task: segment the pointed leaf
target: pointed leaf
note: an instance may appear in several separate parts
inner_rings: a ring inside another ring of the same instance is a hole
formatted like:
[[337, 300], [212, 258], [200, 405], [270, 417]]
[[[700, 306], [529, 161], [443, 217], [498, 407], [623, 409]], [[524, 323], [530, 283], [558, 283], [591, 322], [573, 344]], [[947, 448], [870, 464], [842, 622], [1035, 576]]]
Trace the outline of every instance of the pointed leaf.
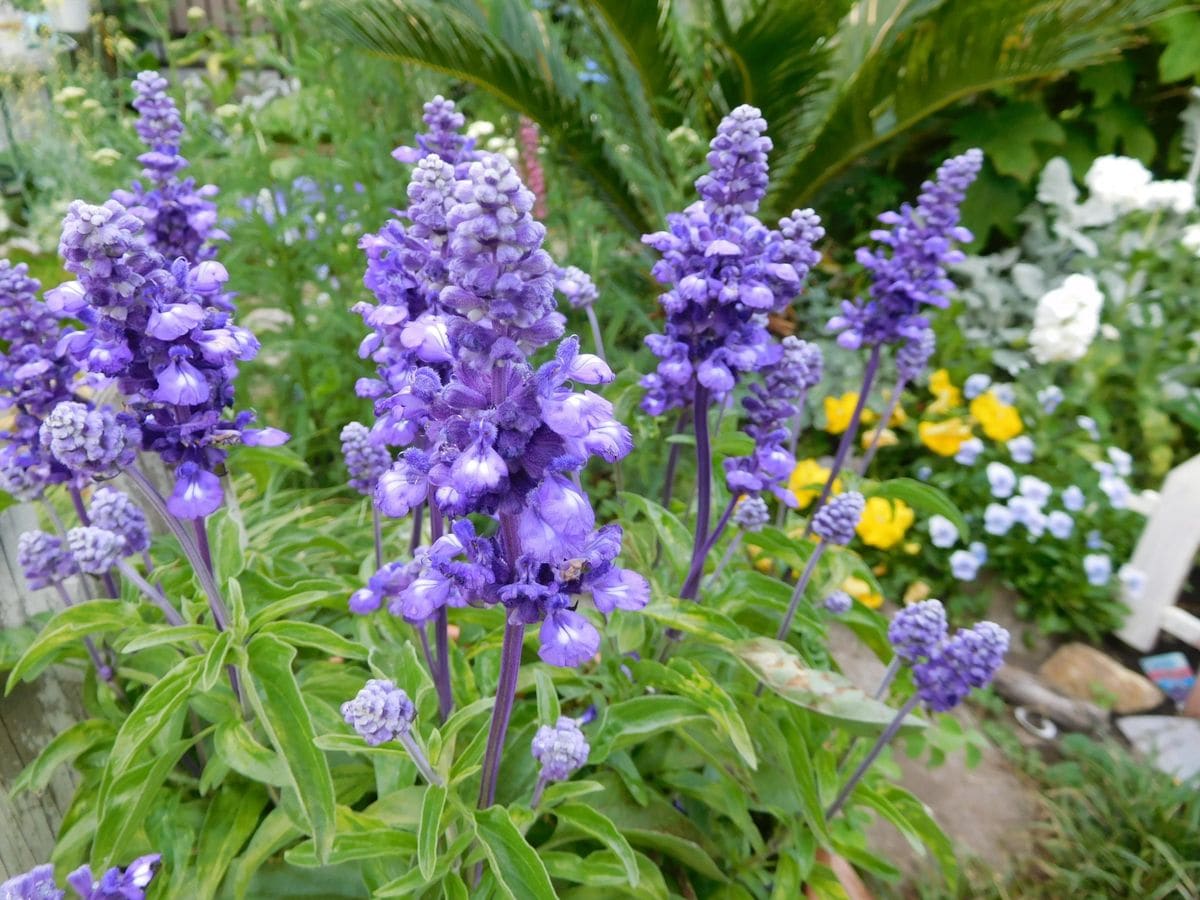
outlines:
[[418, 865], [422, 875], [427, 880], [431, 879], [437, 861], [438, 849], [438, 840], [441, 833], [441, 819], [446, 800], [447, 790], [444, 785], [430, 785], [426, 790], [422, 805], [417, 845]]
[[533, 849], [514, 825], [507, 810], [499, 805], [475, 812], [475, 832], [482, 845], [499, 888], [510, 900], [553, 900], [556, 896], [545, 867]]
[[86, 636], [104, 632], [117, 632], [129, 630], [131, 624], [140, 624], [134, 607], [117, 600], [91, 600], [62, 610], [52, 617], [14, 666], [8, 677], [6, 693], [10, 693], [19, 681], [33, 678], [52, 662], [63, 648], [80, 641]]
[[625, 868], [630, 887], [636, 888], [640, 880], [640, 874], [635, 853], [629, 843], [610, 819], [591, 807], [580, 803], [564, 803], [554, 809], [554, 814], [561, 824], [567, 824], [584, 832], [602, 843], [615, 853]]

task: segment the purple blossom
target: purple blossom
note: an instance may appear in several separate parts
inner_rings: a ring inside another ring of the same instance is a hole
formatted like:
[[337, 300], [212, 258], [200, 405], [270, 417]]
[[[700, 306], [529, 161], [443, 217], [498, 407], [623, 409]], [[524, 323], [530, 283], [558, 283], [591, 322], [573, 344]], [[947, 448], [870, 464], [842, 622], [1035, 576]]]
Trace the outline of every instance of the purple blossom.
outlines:
[[896, 351], [896, 366], [899, 381], [908, 384], [914, 382], [926, 367], [936, 348], [936, 336], [931, 328], [922, 328], [915, 336], [904, 341]]
[[1002, 664], [1009, 645], [1008, 631], [993, 623], [984, 621], [969, 629], [959, 630], [953, 637], [934, 647], [927, 659], [914, 665], [913, 672], [919, 698], [933, 711], [942, 712], [950, 710], [963, 701], [972, 688], [981, 688], [989, 684]]
[[593, 281], [589, 275], [574, 265], [557, 269], [556, 278], [556, 290], [564, 296], [572, 308], [581, 309], [592, 305], [598, 297], [598, 291]]
[[825, 598], [823, 602], [824, 608], [829, 612], [835, 615], [843, 615], [851, 609], [853, 605], [853, 599], [844, 591], [839, 590], [832, 593]]
[[465, 166], [481, 155], [474, 149], [474, 139], [460, 133], [465, 123], [465, 117], [458, 111], [454, 102], [438, 95], [424, 105], [423, 120], [429, 131], [422, 134], [416, 134], [416, 147], [398, 146], [392, 153], [393, 158], [402, 163], [417, 163], [431, 155], [436, 155], [454, 167], [460, 178], [465, 175]]
[[350, 485], [360, 493], [370, 496], [374, 493], [375, 487], [381, 475], [391, 466], [392, 458], [387, 448], [372, 440], [371, 432], [364, 424], [352, 422], [343, 427], [340, 435], [343, 457], [350, 476]]
[[948, 628], [944, 607], [939, 600], [932, 599], [907, 606], [896, 614], [889, 626], [888, 638], [898, 656], [910, 662], [914, 662], [929, 657], [934, 648], [945, 639]]
[[155, 71], [143, 71], [133, 82], [133, 105], [140, 115], [135, 130], [148, 149], [138, 157], [145, 182], [135, 181], [131, 190], [114, 190], [112, 198], [144, 222], [147, 242], [169, 261], [181, 256], [195, 262], [210, 258], [216, 253], [210, 242], [228, 237], [217, 229], [217, 208], [213, 199], [219, 190], [211, 184], [197, 187], [193, 178], [180, 178], [179, 173], [189, 164], [179, 153], [184, 128], [177, 107], [167, 92], [168, 82]]
[[69, 551], [60, 538], [40, 530], [23, 532], [18, 538], [17, 559], [29, 587], [35, 590], [63, 580], [74, 570], [74, 562]]
[[125, 552], [125, 541], [123, 537], [111, 531], [95, 526], [80, 526], [68, 530], [66, 540], [73, 560], [82, 572], [94, 575], [102, 575], [108, 572]]
[[825, 234], [812, 210], [795, 211], [771, 230], [753, 216], [766, 189], [769, 139], [762, 133], [767, 125], [756, 108], [741, 106], [723, 120], [708, 155], [710, 170], [695, 183], [702, 200], [667, 218], [668, 230], [644, 236], [643, 241], [662, 255], [652, 270], [655, 278], [669, 289], [658, 298], [667, 318], [664, 333], [647, 336], [647, 344], [660, 361], [656, 371], [640, 381], [646, 392], [641, 407], [653, 416], [690, 403], [698, 385], [719, 399], [729, 393], [744, 374], [762, 369], [778, 360], [779, 350], [765, 327], [767, 314], [784, 310], [798, 294], [809, 270], [820, 258], [812, 247]]
[[64, 401], [55, 407], [40, 425], [39, 434], [42, 445], [59, 463], [75, 472], [99, 479], [112, 477], [133, 462], [141, 438], [133, 415], [122, 413], [115, 413], [108, 407], [91, 408], [77, 401]]
[[875, 249], [860, 248], [855, 256], [872, 277], [869, 298], [843, 302], [841, 314], [830, 320], [828, 329], [838, 334], [838, 343], [849, 350], [917, 339], [930, 324], [922, 312], [926, 306], [945, 308], [949, 302], [947, 293], [954, 288], [945, 270], [964, 257], [953, 245], [971, 240], [971, 233], [959, 225], [959, 207], [982, 165], [982, 152], [974, 148], [941, 164], [933, 180], [924, 183], [915, 208], [905, 203], [898, 211], [885, 213], [878, 218], [888, 228], [874, 230], [870, 236], [882, 246]]
[[148, 549], [150, 545], [150, 529], [144, 513], [126, 493], [107, 486], [97, 487], [92, 496], [87, 510], [90, 521], [95, 526], [112, 532], [124, 538], [124, 550], [126, 554], [139, 553]]
[[554, 726], [544, 725], [540, 726], [533, 739], [531, 748], [533, 757], [541, 764], [540, 777], [546, 781], [567, 781], [576, 770], [586, 764], [590, 747], [576, 719], [561, 715]]
[[860, 521], [865, 504], [865, 500], [862, 494], [855, 491], [849, 491], [834, 497], [816, 511], [812, 521], [812, 532], [823, 540], [833, 544], [846, 545], [853, 539], [856, 528]]
[[415, 707], [405, 692], [389, 680], [370, 679], [354, 698], [342, 704], [340, 710], [344, 720], [371, 746], [377, 746], [408, 733], [415, 717]]
[[99, 879], [95, 878], [90, 867], [85, 864], [70, 874], [67, 879], [68, 883], [82, 900], [144, 900], [146, 889], [157, 873], [161, 864], [161, 855], [156, 853], [140, 857], [123, 869], [119, 867], [110, 868]]
[[53, 864], [48, 863], [38, 866], [28, 872], [17, 875], [0, 884], [0, 899], [5, 900], [62, 900], [66, 896], [64, 891], [58, 888], [55, 881]]

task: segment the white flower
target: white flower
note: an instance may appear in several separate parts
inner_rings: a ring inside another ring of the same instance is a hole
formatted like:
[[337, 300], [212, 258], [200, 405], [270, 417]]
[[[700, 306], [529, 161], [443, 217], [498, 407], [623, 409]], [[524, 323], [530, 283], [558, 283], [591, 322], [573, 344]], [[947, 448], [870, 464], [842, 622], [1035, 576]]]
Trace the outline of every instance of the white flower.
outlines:
[[1122, 212], [1144, 208], [1146, 190], [1152, 180], [1152, 174], [1140, 161], [1127, 157], [1105, 155], [1095, 160], [1085, 176], [1084, 181], [1092, 196], [1111, 205]]
[[986, 473], [993, 497], [1003, 499], [1011, 496], [1016, 486], [1017, 479], [1012, 469], [1003, 463], [995, 461], [986, 465]]
[[1140, 598], [1146, 583], [1146, 574], [1126, 562], [1118, 571], [1118, 577], [1124, 589], [1124, 593], [1127, 599], [1135, 600]]
[[1193, 224], [1185, 227], [1181, 237], [1181, 243], [1184, 248], [1197, 255], [1200, 255], [1200, 224]]
[[937, 548], [948, 548], [954, 545], [958, 539], [958, 528], [946, 517], [936, 514], [930, 518], [928, 525], [931, 541]]
[[984, 517], [984, 530], [989, 534], [997, 536], [1003, 536], [1010, 530], [1015, 520], [1013, 512], [1005, 506], [995, 503], [989, 503], [985, 510]]
[[1019, 491], [1021, 495], [1034, 503], [1040, 508], [1048, 501], [1052, 492], [1052, 488], [1047, 482], [1032, 475], [1022, 475], [1019, 480]]
[[1132, 473], [1132, 455], [1116, 447], [1110, 447], [1107, 451], [1107, 455], [1113, 466], [1117, 475], [1124, 477], [1129, 477]]
[[1189, 182], [1181, 180], [1161, 180], [1153, 182], [1147, 186], [1143, 195], [1144, 201], [1142, 208], [1149, 210], [1168, 210], [1180, 215], [1184, 215], [1194, 210], [1196, 205], [1195, 190]]
[[467, 126], [466, 131], [467, 136], [477, 140], [482, 137], [486, 137], [492, 135], [495, 131], [495, 126], [492, 122], [484, 120], [477, 120], [472, 122]]
[[1049, 414], [1053, 413], [1064, 399], [1064, 395], [1061, 389], [1056, 386], [1052, 385], [1037, 392], [1037, 399], [1042, 408], [1045, 413]]
[[1047, 520], [1048, 529], [1052, 536], [1058, 539], [1063, 540], [1067, 539], [1072, 534], [1074, 523], [1072, 517], [1066, 512], [1060, 510], [1056, 510], [1049, 513]]
[[1027, 435], [1022, 435], [1008, 441], [1006, 446], [1013, 460], [1018, 463], [1023, 464], [1027, 464], [1033, 461], [1035, 450], [1035, 445], [1031, 438]]
[[955, 461], [964, 465], [973, 465], [984, 449], [981, 439], [972, 437], [960, 445], [958, 452], [954, 456]]
[[1108, 583], [1112, 573], [1112, 566], [1110, 558], [1103, 554], [1087, 554], [1083, 560], [1083, 566], [1087, 580], [1092, 586], [1102, 586]]
[[1073, 361], [1083, 357], [1098, 331], [1100, 314], [1104, 299], [1095, 280], [1086, 275], [1072, 274], [1065, 279], [1062, 285], [1048, 292], [1039, 300], [1034, 319], [1034, 326], [1029, 338], [1032, 352], [1036, 360], [1043, 364], [1054, 361]]

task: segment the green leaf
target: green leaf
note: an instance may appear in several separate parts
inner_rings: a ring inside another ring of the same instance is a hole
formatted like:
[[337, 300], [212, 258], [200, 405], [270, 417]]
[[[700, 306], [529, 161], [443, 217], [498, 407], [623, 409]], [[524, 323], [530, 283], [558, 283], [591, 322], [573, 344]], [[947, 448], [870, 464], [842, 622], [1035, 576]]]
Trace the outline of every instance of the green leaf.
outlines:
[[595, 781], [578, 781], [554, 782], [547, 786], [543, 794], [540, 808], [551, 808], [560, 803], [582, 796], [605, 790], [604, 786]]
[[229, 651], [232, 637], [229, 631], [221, 632], [210, 648], [204, 659], [204, 664], [199, 681], [200, 690], [206, 692], [214, 688], [218, 681], [227, 655]]
[[962, 513], [943, 491], [929, 484], [909, 478], [896, 478], [874, 485], [866, 492], [868, 496], [876, 496], [901, 501], [929, 515], [941, 515], [951, 521], [957, 528], [963, 541], [969, 540], [970, 536], [966, 520]]
[[121, 632], [138, 622], [135, 607], [117, 600], [104, 599], [88, 601], [59, 611], [50, 620], [14, 666], [7, 681], [6, 696], [20, 680], [29, 680], [37, 675], [54, 660], [59, 651], [66, 646], [81, 640], [86, 636], [102, 632]]
[[215, 897], [218, 889], [237, 853], [254, 832], [268, 799], [262, 787], [252, 784], [227, 785], [215, 794], [207, 809], [199, 838], [195, 876], [189, 884], [190, 895], [202, 900]]
[[151, 757], [150, 744], [173, 720], [177, 712], [184, 707], [201, 674], [204, 657], [186, 657], [147, 690], [121, 726], [114, 741], [101, 782], [98, 803], [100, 809], [106, 809], [114, 783], [123, 776], [135, 760], [142, 760]]
[[551, 725], [556, 723], [560, 715], [560, 706], [556, 690], [550, 673], [545, 667], [539, 666], [534, 670], [534, 675], [537, 695], [538, 719], [540, 723]]
[[713, 859], [698, 843], [670, 833], [640, 829], [626, 829], [624, 833], [631, 844], [650, 848], [661, 852], [683, 863], [706, 877], [722, 882], [728, 881], [727, 877]]
[[1159, 78], [1165, 83], [1185, 80], [1200, 74], [1200, 14], [1189, 10], [1161, 19], [1152, 26], [1152, 30], [1166, 45], [1158, 61]]
[[1028, 182], [1041, 168], [1049, 147], [1060, 147], [1067, 136], [1063, 128], [1040, 103], [1024, 102], [1007, 102], [995, 107], [981, 107], [966, 113], [957, 119], [951, 130], [968, 146], [979, 146], [983, 149], [997, 172]]
[[40, 793], [46, 789], [59, 766], [70, 763], [99, 744], [112, 739], [116, 733], [114, 725], [108, 721], [97, 719], [89, 719], [77, 723], [55, 737], [19, 775], [12, 783], [10, 794], [15, 797], [22, 792], [28, 790]]
[[[417, 840], [412, 834], [394, 829], [376, 829], [363, 832], [337, 834], [328, 858], [328, 865], [338, 865], [344, 863], [384, 857], [407, 857], [417, 850]], [[308, 868], [319, 867], [323, 865], [316, 857], [315, 848], [311, 840], [306, 840], [285, 853], [285, 860], [292, 865]]]
[[622, 503], [627, 505], [631, 517], [640, 514], [649, 521], [663, 547], [672, 570], [679, 573], [690, 559], [691, 547], [691, 535], [689, 529], [672, 513], [660, 505], [649, 499], [633, 493], [623, 492], [619, 496]]
[[475, 832], [482, 845], [498, 885], [503, 893], [512, 900], [553, 900], [556, 896], [546, 869], [537, 854], [514, 825], [507, 810], [499, 805], [475, 812]]
[[878, 790], [864, 781], [855, 788], [855, 799], [876, 810], [894, 826], [914, 848], [920, 850], [922, 845], [932, 851], [953, 891], [957, 880], [958, 866], [953, 843], [933, 818], [920, 800], [896, 785], [881, 784]]
[[[872, 733], [888, 725], [895, 716], [895, 711], [886, 705], [871, 698], [838, 673], [809, 668], [790, 645], [769, 638], [759, 637], [730, 645], [729, 652], [772, 691], [795, 705], [825, 718], [833, 720], [843, 727], [861, 733]], [[925, 729], [927, 723], [910, 715], [901, 730]]]
[[315, 733], [312, 721], [291, 668], [296, 652], [294, 648], [270, 635], [258, 635], [249, 642], [247, 667], [253, 682], [253, 690], [248, 691], [260, 720], [285, 762], [303, 813], [311, 829], [318, 859], [325, 863], [331, 849], [335, 829], [334, 808], [334, 787], [326, 756], [314, 745]]
[[179, 626], [155, 626], [143, 633], [125, 640], [118, 639], [113, 642], [116, 648], [127, 655], [158, 646], [182, 644], [195, 642], [207, 647], [218, 635], [217, 629], [208, 625], [183, 625]]
[[329, 656], [361, 660], [367, 660], [369, 653], [368, 648], [356, 641], [346, 638], [329, 628], [315, 623], [296, 621], [276, 621], [263, 626], [259, 633], [276, 637], [289, 644], [310, 647], [321, 651]]
[[333, 592], [332, 590], [309, 590], [298, 593], [273, 602], [264, 607], [251, 617], [248, 630], [253, 633], [259, 630], [266, 624], [328, 601]]
[[672, 597], [665, 597], [646, 606], [640, 613], [665, 626], [718, 645], [747, 637], [747, 631], [723, 613], [711, 607]]
[[440, 823], [448, 792], [444, 785], [430, 785], [426, 790], [422, 804], [417, 846], [418, 866], [423, 877], [427, 880], [432, 878], [438, 855], [438, 840], [441, 833]]
[[212, 537], [212, 555], [213, 563], [219, 582], [223, 584], [230, 579], [235, 578], [245, 569], [245, 559], [248, 537], [240, 512], [229, 506], [225, 506], [208, 518], [207, 526]]
[[252, 780], [278, 787], [286, 786], [290, 783], [287, 769], [283, 761], [275, 751], [260, 744], [249, 731], [247, 724], [239, 719], [232, 719], [218, 725], [215, 734], [215, 749], [220, 759], [233, 770]]
[[630, 844], [610, 819], [591, 807], [578, 803], [564, 803], [554, 809], [554, 814], [561, 824], [565, 823], [584, 832], [599, 841], [614, 852], [625, 868], [627, 878], [630, 886], [636, 888], [640, 880], [637, 858]]
[[260, 867], [280, 849], [300, 837], [300, 833], [291, 820], [286, 811], [281, 808], [275, 808], [265, 817], [246, 847], [231, 869], [231, 883], [234, 900], [245, 900], [252, 879]]
[[589, 761], [596, 764], [604, 761], [612, 752], [644, 741], [647, 737], [665, 731], [675, 730], [706, 718], [701, 707], [690, 699], [661, 695], [650, 695], [622, 701], [606, 707], [602, 715], [596, 739], [593, 743]]

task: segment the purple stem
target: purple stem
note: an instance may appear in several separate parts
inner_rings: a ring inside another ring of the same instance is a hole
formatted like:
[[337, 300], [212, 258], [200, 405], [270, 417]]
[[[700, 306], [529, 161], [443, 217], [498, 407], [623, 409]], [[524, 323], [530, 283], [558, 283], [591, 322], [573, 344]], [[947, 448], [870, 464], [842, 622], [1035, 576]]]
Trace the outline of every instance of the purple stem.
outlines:
[[[453, 692], [450, 671], [448, 624], [448, 610], [443, 606], [436, 611], [434, 623], [436, 654], [433, 675], [439, 703], [439, 714], [442, 721], [446, 721], [453, 709]], [[431, 542], [436, 542], [443, 534], [443, 520], [440, 510], [431, 496], [429, 501]]]
[[501, 651], [501, 663], [495, 701], [484, 759], [478, 804], [478, 808], [483, 809], [493, 804], [504, 742], [514, 701], [525, 628], [524, 624], [506, 624]]
[[859, 463], [857, 471], [860, 476], [864, 476], [878, 450], [883, 430], [888, 426], [895, 412], [906, 384], [904, 380], [900, 378], [877, 427], [873, 430], [871, 442]]
[[739, 493], [731, 496], [730, 500], [700, 553], [693, 556], [687, 577], [680, 592], [680, 598], [696, 601], [702, 577], [705, 560], [715, 547], [727, 526], [733, 513], [741, 494]]
[[697, 383], [694, 393], [694, 407], [693, 414], [696, 443], [696, 488], [697, 510], [692, 561], [693, 567], [698, 556], [702, 561], [708, 538], [711, 512], [712, 468], [711, 447], [709, 437], [707, 409], [709, 401], [709, 391]]
[[592, 332], [596, 353], [601, 359], [607, 361], [600, 326], [594, 308], [589, 304], [585, 309], [586, 315]]
[[197, 518], [192, 521], [197, 543], [197, 547], [200, 551], [200, 555], [205, 567], [210, 573], [214, 573], [214, 569], [205, 520], [202, 518]]
[[897, 734], [904, 720], [920, 701], [919, 695], [914, 695], [898, 712], [892, 721], [878, 738], [868, 754], [850, 777], [826, 812], [826, 819], [831, 820], [842, 808], [859, 782], [884, 749]]
[[421, 544], [424, 504], [418, 506], [413, 510], [412, 521], [412, 528], [409, 545], [409, 555], [412, 556]]
[[814, 506], [804, 533], [805, 539], [810, 534], [816, 513], [826, 502], [841, 471], [855, 439], [868, 396], [879, 368], [881, 353], [880, 345], [876, 345], [873, 349], [864, 373], [863, 381], [856, 405], [836, 451], [829, 475]]
[[535, 787], [532, 794], [530, 805], [531, 809], [536, 809], [540, 802], [547, 785], [547, 781], [544, 775], [539, 774]]
[[777, 632], [776, 640], [784, 640], [789, 633], [800, 602], [803, 598], [806, 589], [816, 569], [817, 564], [827, 546], [826, 540], [821, 539], [813, 550], [799, 579], [793, 591], [788, 608]]
[[173, 626], [184, 625], [184, 619], [163, 594], [145, 579], [123, 559], [119, 559], [116, 564], [119, 571], [144, 593], [160, 608], [168, 622]]

